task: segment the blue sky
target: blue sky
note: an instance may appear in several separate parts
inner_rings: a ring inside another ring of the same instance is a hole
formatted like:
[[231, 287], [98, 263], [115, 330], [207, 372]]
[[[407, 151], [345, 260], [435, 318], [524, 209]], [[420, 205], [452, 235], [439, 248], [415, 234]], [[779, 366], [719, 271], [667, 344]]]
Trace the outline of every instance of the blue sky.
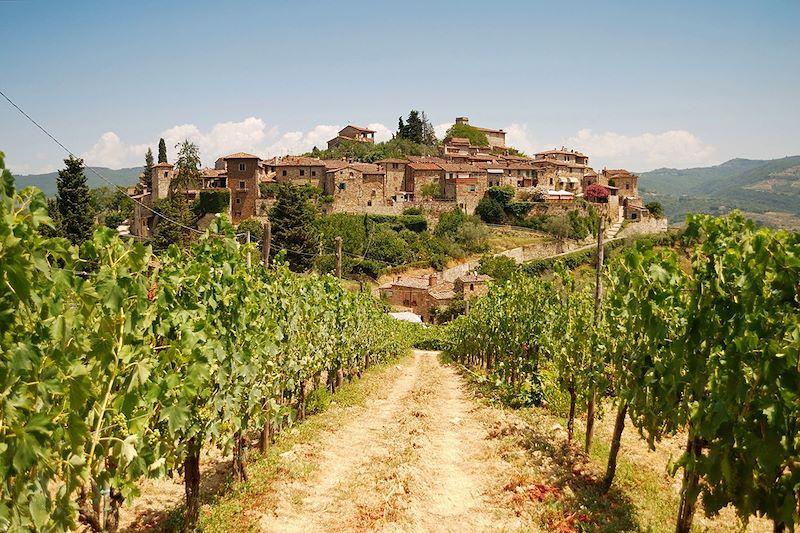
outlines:
[[[586, 152], [595, 168], [623, 166], [637, 171], [664, 166], [682, 167], [718, 163], [733, 157], [768, 158], [800, 154], [800, 3], [795, 0], [732, 2], [614, 2], [434, 1], [184, 2], [52, 2], [29, 0], [0, 0], [0, 88], [89, 163], [115, 167], [139, 165], [145, 150], [163, 135], [171, 146], [186, 136], [199, 142], [205, 164], [226, 153], [247, 149], [263, 156], [302, 151], [324, 143], [336, 129], [350, 123], [375, 126], [382, 138], [396, 128], [398, 116], [413, 108], [424, 110], [441, 132], [456, 116], [467, 115], [475, 125], [508, 129], [509, 142], [529, 152], [564, 144]], [[4, 101], [0, 99], [0, 150], [5, 151], [8, 165], [19, 174], [57, 169], [65, 154]]]

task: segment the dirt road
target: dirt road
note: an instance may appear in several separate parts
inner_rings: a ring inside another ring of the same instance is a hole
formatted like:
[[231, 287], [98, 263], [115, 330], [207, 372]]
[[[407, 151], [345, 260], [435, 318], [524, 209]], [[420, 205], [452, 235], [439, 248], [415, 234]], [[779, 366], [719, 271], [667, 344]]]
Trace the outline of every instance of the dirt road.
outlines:
[[463, 382], [453, 369], [440, 363], [435, 352], [416, 351], [412, 360], [406, 363], [386, 396], [374, 401], [368, 410], [311, 445], [316, 449], [297, 451], [305, 457], [314, 457], [313, 474], [303, 479], [277, 484], [278, 503], [272, 513], [264, 513], [259, 520], [262, 531], [272, 532], [359, 531], [484, 531], [515, 530], [521, 527], [513, 512], [493, 498], [512, 474], [510, 465], [498, 456], [494, 441], [487, 439], [487, 429], [475, 404], [466, 400], [462, 390]]

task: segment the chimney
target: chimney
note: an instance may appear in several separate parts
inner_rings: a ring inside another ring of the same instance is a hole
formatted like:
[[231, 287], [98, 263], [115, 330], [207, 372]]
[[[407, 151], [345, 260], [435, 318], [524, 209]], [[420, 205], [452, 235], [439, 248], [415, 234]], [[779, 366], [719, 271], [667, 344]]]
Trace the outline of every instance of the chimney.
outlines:
[[433, 287], [436, 283], [437, 279], [437, 275], [434, 273], [429, 276], [429, 287]]

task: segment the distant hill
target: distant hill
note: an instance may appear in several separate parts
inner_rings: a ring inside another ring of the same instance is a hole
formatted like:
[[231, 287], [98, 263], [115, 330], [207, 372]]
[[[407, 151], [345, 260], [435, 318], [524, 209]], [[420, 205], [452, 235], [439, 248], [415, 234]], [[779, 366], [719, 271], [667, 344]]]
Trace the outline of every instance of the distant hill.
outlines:
[[640, 173], [639, 188], [645, 201], [660, 201], [670, 222], [681, 223], [687, 213], [694, 212], [714, 214], [723, 214], [735, 209], [743, 211], [752, 218], [769, 225], [800, 229], [800, 155], [771, 160], [733, 159], [717, 166], [686, 169], [673, 169], [663, 168], [648, 172]]
[[[39, 188], [48, 196], [55, 196], [57, 189], [57, 172], [50, 172], [52, 173], [25, 175], [15, 175], [16, 188], [21, 189], [27, 186], [34, 186]], [[133, 186], [138, 182], [142, 167], [118, 169], [111, 169], [103, 167], [92, 167], [100, 174], [116, 185], [125, 186]], [[111, 186], [89, 170], [85, 172], [87, 178], [87, 182], [90, 188], [94, 188], [104, 186]]]

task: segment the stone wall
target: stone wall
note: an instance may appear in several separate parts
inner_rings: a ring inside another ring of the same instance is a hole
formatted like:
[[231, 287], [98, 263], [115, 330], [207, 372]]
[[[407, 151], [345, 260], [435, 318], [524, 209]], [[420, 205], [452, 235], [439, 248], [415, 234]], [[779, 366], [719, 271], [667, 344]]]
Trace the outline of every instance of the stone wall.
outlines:
[[668, 230], [668, 220], [665, 218], [658, 219], [650, 217], [651, 218], [644, 218], [637, 222], [629, 222], [617, 235], [617, 237], [629, 237], [648, 234], [660, 233]]

